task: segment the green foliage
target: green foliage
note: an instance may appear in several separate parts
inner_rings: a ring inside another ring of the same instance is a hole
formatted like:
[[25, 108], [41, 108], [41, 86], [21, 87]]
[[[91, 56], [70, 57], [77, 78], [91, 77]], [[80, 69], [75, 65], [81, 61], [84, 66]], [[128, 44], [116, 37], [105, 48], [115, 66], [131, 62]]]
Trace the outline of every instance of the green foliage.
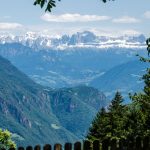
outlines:
[[147, 46], [148, 56], [150, 55], [150, 39], [149, 37], [146, 41]]
[[[43, 8], [46, 4], [45, 13], [46, 11], [51, 12], [52, 8], [55, 7], [56, 7], [56, 1], [54, 0], [48, 0], [50, 1], [46, 0], [36, 0], [34, 3], [34, 5], [40, 5], [41, 8]], [[57, 0], [59, 1], [61, 0]]]
[[[46, 6], [45, 11], [45, 12], [49, 11], [47, 12], [51, 12], [53, 7], [57, 7], [56, 6], [56, 0], [35, 0], [34, 5], [40, 5], [40, 6], [42, 9], [45, 5]], [[112, 1], [110, 0], [101, 0], [105, 3], [108, 1]], [[57, 0], [57, 1], [61, 1], [62, 0]], [[111, 0], [113, 1], [115, 0]]]
[[126, 109], [125, 105], [121, 104], [123, 103], [123, 99], [121, 95], [121, 93], [117, 92], [114, 98], [111, 103], [111, 104], [108, 109], [109, 110], [108, 114], [109, 114], [110, 125], [109, 123], [110, 127], [110, 131], [109, 136], [110, 134], [110, 138], [120, 139], [121, 138], [125, 138], [127, 134], [124, 129], [124, 125], [125, 125], [124, 123], [126, 119], [125, 115], [126, 111]]
[[16, 144], [13, 142], [11, 138], [11, 134], [8, 130], [4, 130], [0, 129], [0, 149], [7, 149], [12, 148], [16, 148]]
[[124, 121], [126, 119], [124, 114], [125, 114], [126, 109], [124, 105], [122, 104], [123, 100], [121, 94], [118, 92], [117, 92], [108, 109], [108, 111], [107, 111], [103, 108], [98, 112], [95, 118], [92, 123], [92, 125], [89, 130], [89, 132], [87, 136], [87, 138], [93, 141], [93, 140], [98, 139], [102, 141], [102, 140], [107, 139], [116, 139], [125, 138], [127, 135], [126, 131], [124, 130], [125, 126]]
[[[134, 95], [130, 95], [130, 97], [132, 101], [132, 110], [129, 112], [132, 114], [130, 114], [132, 117], [134, 113], [134, 119], [136, 123], [136, 126], [133, 125], [135, 124], [131, 124], [131, 128], [133, 128], [131, 135], [135, 135], [135, 134], [140, 136], [145, 135], [150, 135], [150, 68], [147, 68], [147, 71], [145, 75], [144, 74], [142, 80], [143, 78], [145, 85], [143, 91], [140, 93], [135, 93]], [[148, 54], [149, 56], [150, 47], [150, 38], [146, 40]], [[150, 59], [139, 56], [141, 61], [148, 63], [150, 63]]]
[[113, 0], [101, 0], [105, 3], [109, 1], [115, 1]]
[[[134, 135], [142, 136], [145, 135], [150, 135], [150, 67], [149, 69], [148, 67], [147, 72], [144, 76], [143, 74], [143, 78], [145, 85], [143, 91], [144, 92], [138, 93], [133, 94], [135, 95], [130, 95], [130, 97], [132, 101], [132, 110], [129, 112], [131, 113], [130, 116], [133, 116], [134, 114], [134, 124], [131, 124], [131, 128], [133, 128], [131, 135], [131, 136]], [[144, 59], [141, 60], [145, 60], [147, 63], [149, 59], [142, 58]], [[136, 126], [134, 125], [136, 122]]]
[[99, 139], [101, 140], [105, 138], [106, 136], [107, 131], [106, 133], [106, 131], [107, 127], [105, 126], [107, 126], [109, 121], [107, 115], [105, 108], [102, 107], [101, 109], [97, 114], [95, 118], [92, 123], [92, 125], [89, 129], [89, 134], [88, 132], [87, 138], [92, 141], [97, 140], [95, 139]]
[[[123, 100], [121, 95], [118, 91], [116, 94], [109, 107], [107, 113], [104, 108], [99, 112], [92, 123], [92, 125], [87, 136], [88, 140], [93, 140], [97, 139], [101, 140], [109, 138], [109, 139], [132, 138], [138, 136], [142, 136], [140, 137], [146, 136], [150, 136], [150, 68], [147, 68], [147, 71], [145, 75], [144, 74], [142, 80], [143, 78], [145, 85], [143, 91], [139, 93], [136, 93], [133, 95], [130, 94], [130, 98], [132, 101], [132, 103], [128, 105], [122, 105]], [[146, 42], [147, 45], [148, 57], [150, 53], [150, 37]], [[139, 56], [141, 61], [146, 63], [150, 63], [150, 59]]]

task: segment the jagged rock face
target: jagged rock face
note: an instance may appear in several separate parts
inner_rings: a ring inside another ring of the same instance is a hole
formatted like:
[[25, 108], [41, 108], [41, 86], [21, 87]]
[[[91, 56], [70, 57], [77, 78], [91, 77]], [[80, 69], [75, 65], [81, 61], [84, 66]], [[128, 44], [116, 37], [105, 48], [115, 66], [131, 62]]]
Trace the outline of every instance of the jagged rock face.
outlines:
[[95, 110], [99, 110], [102, 106], [106, 106], [108, 102], [104, 94], [96, 89], [84, 86], [77, 86], [79, 87], [71, 88], [66, 88], [60, 89], [57, 91], [53, 92], [50, 94], [54, 100], [52, 101], [51, 102], [53, 112], [54, 112], [59, 119], [59, 120], [64, 127], [72, 132], [79, 137], [82, 138], [86, 135], [88, 127], [89, 127], [91, 122], [85, 119], [88, 115], [88, 119], [89, 117], [91, 121], [93, 117], [94, 117], [96, 112]]
[[[46, 88], [39, 85], [34, 82], [24, 74], [21, 72], [8, 61], [0, 56], [0, 121], [0, 128], [7, 129], [11, 131], [13, 134], [18, 136], [14, 138], [18, 145], [28, 145], [43, 144], [48, 143], [53, 144], [57, 142], [63, 143], [66, 142], [74, 142], [82, 137], [81, 134], [87, 130], [91, 121], [92, 121], [93, 117], [98, 110], [93, 106], [97, 104], [97, 107], [106, 106], [107, 102], [105, 97], [102, 93], [97, 90], [93, 88], [83, 86], [74, 88], [66, 89], [67, 88], [54, 90], [50, 88]], [[80, 116], [84, 122], [76, 123], [81, 119], [77, 118]], [[76, 133], [72, 131], [78, 130], [79, 131]], [[74, 118], [74, 120], [69, 120], [69, 118]]]
[[23, 114], [23, 110], [19, 108], [18, 108], [13, 104], [11, 102], [11, 104], [1, 99], [0, 107], [2, 112], [0, 112], [6, 116], [6, 117], [10, 117], [9, 116], [13, 118], [14, 119], [23, 126], [29, 128], [27, 127], [31, 128], [32, 126], [31, 121]]
[[73, 34], [69, 40], [68, 41], [68, 45], [75, 45], [81, 43], [86, 43], [84, 44], [88, 43], [91, 43], [96, 42], [96, 37], [97, 39], [96, 34], [95, 36], [92, 32], [86, 31], [82, 33]]

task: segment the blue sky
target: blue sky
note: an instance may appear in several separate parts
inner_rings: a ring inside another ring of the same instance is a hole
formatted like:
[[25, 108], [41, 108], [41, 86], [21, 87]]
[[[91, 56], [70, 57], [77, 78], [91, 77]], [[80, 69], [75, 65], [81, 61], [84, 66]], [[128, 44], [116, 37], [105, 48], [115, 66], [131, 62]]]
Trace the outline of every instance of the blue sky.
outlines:
[[[42, 10], [38, 7], [33, 6], [34, 0], [11, 0], [9, 1], [1, 1], [0, 10], [0, 33], [3, 34], [9, 33], [18, 34], [23, 34], [28, 31], [32, 31], [34, 32], [52, 35], [67, 34], [71, 34], [78, 31], [89, 30], [94, 32], [97, 34], [102, 35], [135, 34], [139, 34], [141, 33], [147, 35], [145, 36], [150, 36], [150, 29], [149, 31], [150, 23], [150, 0], [117, 0], [113, 2], [109, 2], [105, 4], [98, 0], [63, 0], [57, 3], [57, 7], [53, 9], [52, 13], [45, 14], [44, 10]], [[145, 3], [142, 2], [145, 1]]]

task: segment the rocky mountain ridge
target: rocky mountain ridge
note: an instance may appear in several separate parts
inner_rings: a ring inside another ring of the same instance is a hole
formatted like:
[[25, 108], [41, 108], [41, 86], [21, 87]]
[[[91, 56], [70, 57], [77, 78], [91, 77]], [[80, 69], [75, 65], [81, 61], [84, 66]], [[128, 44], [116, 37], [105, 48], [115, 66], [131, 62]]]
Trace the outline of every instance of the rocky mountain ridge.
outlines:
[[32, 48], [36, 50], [45, 49], [49, 49], [51, 48], [57, 50], [62, 50], [78, 48], [95, 48], [101, 50], [111, 48], [127, 48], [138, 49], [146, 47], [145, 42], [145, 37], [143, 34], [139, 35], [135, 35], [131, 36], [132, 35], [116, 36], [103, 36], [97, 35], [92, 32], [88, 31], [83, 31], [85, 32], [78, 32], [74, 34], [70, 35], [65, 35], [54, 37], [49, 35], [39, 34], [32, 32], [28, 32], [24, 35], [19, 36], [11, 35], [0, 35], [0, 42], [1, 44], [8, 43], [20, 43], [24, 45]]
[[[63, 143], [68, 142], [74, 142], [82, 138], [85, 134], [93, 118], [100, 107], [106, 106], [108, 102], [104, 94], [97, 89], [84, 86], [74, 88], [52, 89], [47, 87], [43, 87], [40, 85], [34, 82], [23, 73], [21, 72], [8, 61], [0, 56], [0, 121], [0, 128], [10, 130], [13, 135], [13, 139], [18, 143], [16, 144], [23, 146], [39, 144], [44, 144], [48, 143], [53, 144], [57, 142]], [[81, 123], [78, 119], [77, 115], [81, 117], [83, 121]], [[70, 118], [75, 118], [70, 123]], [[79, 124], [74, 124], [76, 121]], [[88, 90], [88, 95], [86, 94]], [[78, 132], [76, 133], [77, 128]], [[74, 125], [73, 127], [72, 122]], [[78, 112], [78, 114], [75, 113]]]

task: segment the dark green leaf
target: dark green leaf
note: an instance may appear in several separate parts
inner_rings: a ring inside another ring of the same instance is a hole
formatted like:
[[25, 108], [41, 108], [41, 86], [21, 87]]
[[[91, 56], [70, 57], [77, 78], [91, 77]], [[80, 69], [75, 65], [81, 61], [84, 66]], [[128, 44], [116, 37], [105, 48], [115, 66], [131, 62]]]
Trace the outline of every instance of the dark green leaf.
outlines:
[[41, 7], [42, 9], [45, 3], [45, 0], [42, 0], [41, 3]]

